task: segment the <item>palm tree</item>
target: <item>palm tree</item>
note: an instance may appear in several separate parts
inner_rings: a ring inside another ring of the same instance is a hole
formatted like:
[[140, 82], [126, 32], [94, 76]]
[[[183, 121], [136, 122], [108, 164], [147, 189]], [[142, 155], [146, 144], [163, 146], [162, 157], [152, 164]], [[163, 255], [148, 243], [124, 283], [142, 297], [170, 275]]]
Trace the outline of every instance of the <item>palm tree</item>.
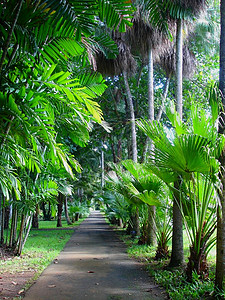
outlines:
[[[206, 128], [206, 119], [205, 117], [200, 121], [198, 113], [193, 120], [194, 126], [191, 135], [185, 128], [181, 134], [176, 134], [172, 143], [166, 135], [163, 126], [156, 122], [149, 123], [142, 121], [138, 125], [155, 143], [155, 147], [152, 160], [148, 168], [165, 181], [173, 192], [178, 193], [180, 201], [178, 205], [180, 211], [185, 220], [185, 223], [190, 240], [190, 252], [189, 263], [187, 269], [187, 274], [191, 280], [193, 270], [197, 271], [199, 275], [206, 276], [208, 271], [206, 261], [207, 254], [213, 242], [212, 235], [215, 230], [215, 210], [216, 204], [215, 200], [216, 190], [213, 184], [218, 168], [218, 163], [215, 157], [214, 146], [221, 149], [220, 139], [214, 139], [214, 143], [212, 146], [212, 139], [208, 131], [205, 131], [206, 138], [204, 137], [202, 128]], [[183, 186], [178, 188], [172, 184], [178, 181], [178, 178]], [[204, 174], [205, 177], [199, 178], [197, 174]], [[212, 123], [212, 129], [215, 135], [215, 127]], [[179, 130], [183, 127], [177, 122]], [[210, 150], [208, 154], [206, 148]]]

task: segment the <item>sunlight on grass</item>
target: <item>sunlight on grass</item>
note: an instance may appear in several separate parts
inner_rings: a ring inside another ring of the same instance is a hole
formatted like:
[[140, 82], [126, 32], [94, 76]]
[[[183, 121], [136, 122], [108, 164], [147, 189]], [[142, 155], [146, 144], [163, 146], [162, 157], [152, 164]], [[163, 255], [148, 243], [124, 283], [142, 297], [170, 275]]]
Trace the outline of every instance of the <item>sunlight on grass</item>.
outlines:
[[[7, 272], [14, 273], [22, 271], [35, 271], [39, 274], [57, 257], [64, 247], [66, 243], [70, 238], [73, 233], [72, 227], [78, 226], [84, 219], [80, 219], [80, 220], [72, 225], [68, 226], [66, 221], [62, 221], [63, 229], [59, 228], [56, 228], [56, 221], [40, 221], [39, 226], [41, 230], [35, 229], [31, 229], [29, 236], [22, 253], [21, 257], [7, 258], [4, 260], [0, 260], [0, 274]], [[68, 230], [64, 229], [68, 227]]]

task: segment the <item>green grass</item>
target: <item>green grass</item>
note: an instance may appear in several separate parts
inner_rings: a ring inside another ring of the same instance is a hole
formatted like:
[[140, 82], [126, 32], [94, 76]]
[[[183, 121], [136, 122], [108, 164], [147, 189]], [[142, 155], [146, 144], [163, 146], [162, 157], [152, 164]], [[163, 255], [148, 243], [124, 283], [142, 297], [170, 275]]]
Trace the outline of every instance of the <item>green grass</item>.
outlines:
[[[57, 221], [56, 220], [46, 221], [41, 221], [43, 220], [39, 221], [39, 227], [40, 229], [53, 228], [57, 228], [56, 225], [57, 225]], [[77, 220], [76, 223], [71, 224], [73, 225], [68, 225], [66, 221], [67, 220], [62, 220], [62, 224], [63, 228], [71, 228], [79, 225], [84, 219], [80, 218], [78, 222]]]
[[31, 230], [28, 238], [22, 253], [21, 257], [9, 258], [5, 260], [0, 260], [0, 274], [7, 272], [14, 273], [22, 271], [34, 271], [40, 274], [58, 255], [64, 247], [66, 243], [70, 238], [73, 233], [72, 229], [66, 230], [65, 228], [77, 226], [85, 219], [81, 219], [71, 226], [68, 226], [64, 220], [62, 223], [64, 229], [50, 230], [56, 227], [56, 221], [40, 221], [39, 225], [42, 230], [34, 229]]

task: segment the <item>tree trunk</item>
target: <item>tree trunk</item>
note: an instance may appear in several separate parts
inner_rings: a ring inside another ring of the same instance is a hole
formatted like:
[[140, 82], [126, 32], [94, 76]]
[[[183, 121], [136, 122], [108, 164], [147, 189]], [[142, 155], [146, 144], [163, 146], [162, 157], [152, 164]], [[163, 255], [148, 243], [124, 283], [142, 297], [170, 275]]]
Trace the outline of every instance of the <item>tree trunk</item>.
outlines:
[[[176, 190], [174, 193], [173, 210], [173, 223], [172, 246], [172, 250], [170, 264], [171, 267], [174, 267], [182, 265], [184, 261], [183, 244], [183, 219], [182, 214], [179, 207], [181, 203], [180, 200], [180, 196], [179, 192], [180, 186], [180, 181], [173, 183]], [[182, 32], [183, 28], [181, 19], [177, 19], [177, 24], [176, 49], [176, 93], [177, 111], [180, 117], [182, 121], [183, 108], [182, 93], [183, 78], [182, 74], [183, 68], [183, 41]]]
[[176, 46], [176, 97], [177, 107], [177, 111], [180, 116], [180, 117], [182, 121], [183, 109], [182, 93], [183, 85], [183, 74], [182, 76], [183, 70], [183, 37], [182, 33], [183, 27], [182, 22], [184, 22], [180, 19], [178, 19], [177, 22], [177, 27]]
[[67, 198], [68, 197], [64, 197], [64, 207], [65, 217], [68, 225], [72, 225], [73, 224], [70, 219], [68, 211]]
[[174, 190], [173, 212], [173, 224], [172, 245], [172, 250], [170, 264], [171, 267], [176, 267], [182, 265], [184, 262], [183, 241], [183, 219], [182, 214], [180, 208], [181, 203], [180, 202], [180, 197], [179, 193], [180, 185], [180, 181], [178, 181], [173, 184], [176, 190], [175, 192]]
[[[153, 57], [152, 48], [149, 49], [148, 58], [148, 115], [149, 121], [153, 121], [154, 119], [154, 89], [153, 74], [154, 70], [153, 65]], [[150, 245], [155, 245], [156, 243], [156, 235], [155, 218], [156, 210], [155, 206], [148, 206], [148, 224], [147, 229], [148, 227], [147, 238], [147, 243]], [[154, 146], [150, 138], [148, 142], [150, 146], [150, 151], [154, 151]]]
[[39, 227], [39, 222], [38, 218], [39, 214], [39, 207], [37, 204], [36, 207], [35, 212], [32, 219], [32, 228], [34, 228], [38, 229]]
[[[223, 284], [225, 268], [225, 169], [224, 171], [225, 163], [225, 150], [224, 148], [220, 158], [221, 168], [220, 177], [221, 175], [221, 190], [219, 194], [220, 198], [221, 207], [218, 206], [217, 219], [217, 245], [216, 252], [217, 250], [216, 259], [216, 274], [215, 285], [217, 289], [221, 290], [224, 288]], [[220, 47], [220, 63], [219, 84], [219, 88], [221, 92], [223, 108], [220, 115], [221, 119], [219, 123], [219, 133], [224, 134], [225, 132], [225, 117], [224, 113], [225, 105], [225, 0], [221, 0], [220, 5], [220, 18], [221, 24]]]
[[24, 247], [26, 242], [29, 235], [32, 224], [33, 217], [32, 216], [32, 215], [28, 217], [27, 224], [26, 223], [27, 230], [25, 234], [25, 235], [24, 239], [22, 243], [21, 250], [22, 251]]
[[9, 225], [10, 215], [10, 206], [6, 206], [5, 208], [5, 212], [4, 225], [4, 229], [9, 229]]
[[23, 239], [23, 235], [25, 220], [25, 216], [26, 215], [22, 214], [21, 221], [20, 229], [18, 239], [18, 246], [17, 250], [16, 255], [21, 255], [22, 247]]
[[12, 215], [11, 226], [10, 232], [9, 247], [12, 248], [14, 247], [16, 239], [17, 223], [17, 211], [16, 207], [13, 207], [12, 211]]
[[155, 224], [156, 208], [155, 206], [149, 206], [148, 204], [148, 218], [147, 235], [147, 244], [152, 246], [156, 245], [156, 228]]
[[[133, 102], [131, 93], [128, 81], [127, 72], [123, 70], [123, 74], [126, 91], [127, 95], [129, 108], [130, 114], [131, 129], [132, 145], [132, 159], [136, 164], [137, 162], [137, 144], [136, 131], [135, 118]], [[135, 213], [134, 220], [134, 230], [139, 237], [140, 234], [140, 228], [139, 215], [138, 208], [137, 208]]]
[[101, 144], [101, 188], [103, 189], [105, 184], [104, 173], [104, 156], [103, 145], [103, 141]]
[[79, 221], [79, 216], [80, 216], [79, 212], [76, 212], [75, 215], [75, 220], [76, 222]]
[[45, 208], [46, 203], [44, 202], [41, 203], [41, 208], [43, 212], [43, 217], [45, 218], [42, 218], [46, 221], [50, 221], [51, 219], [51, 206], [49, 201], [48, 203], [49, 207], [48, 208], [48, 213], [46, 210], [46, 206]]
[[127, 96], [128, 100], [129, 109], [130, 113], [131, 131], [132, 143], [132, 158], [134, 162], [137, 162], [137, 144], [136, 131], [135, 118], [133, 102], [131, 93], [128, 81], [127, 72], [125, 71], [123, 71], [123, 74], [126, 91]]
[[136, 209], [134, 213], [131, 218], [133, 222], [133, 226], [132, 230], [136, 233], [133, 235], [140, 236], [140, 224], [139, 215], [139, 211], [137, 207], [136, 208]]
[[168, 95], [169, 86], [170, 84], [170, 80], [171, 76], [168, 76], [166, 80], [165, 87], [164, 85], [164, 90], [163, 92], [161, 105], [158, 112], [156, 119], [156, 121], [160, 121], [164, 107], [167, 95]]
[[57, 207], [58, 207], [57, 222], [57, 227], [62, 227], [62, 219], [63, 203], [63, 195], [59, 192], [58, 198], [58, 202]]

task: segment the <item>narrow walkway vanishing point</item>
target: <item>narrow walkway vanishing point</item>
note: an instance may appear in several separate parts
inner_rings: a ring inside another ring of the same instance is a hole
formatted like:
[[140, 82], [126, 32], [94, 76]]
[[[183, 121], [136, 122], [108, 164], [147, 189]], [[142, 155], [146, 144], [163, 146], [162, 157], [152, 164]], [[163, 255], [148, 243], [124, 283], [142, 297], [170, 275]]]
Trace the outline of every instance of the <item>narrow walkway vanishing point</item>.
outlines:
[[125, 300], [130, 299], [135, 300], [166, 299], [166, 295], [162, 293], [160, 288], [154, 285], [153, 281], [142, 268], [141, 264], [129, 259], [126, 253], [126, 248], [113, 231], [106, 223], [103, 216], [97, 212], [93, 212], [80, 226], [74, 233], [64, 249], [57, 258], [57, 264], [52, 263], [42, 274], [35, 284], [27, 291], [24, 300], [81, 300], [85, 299], [92, 300]]

